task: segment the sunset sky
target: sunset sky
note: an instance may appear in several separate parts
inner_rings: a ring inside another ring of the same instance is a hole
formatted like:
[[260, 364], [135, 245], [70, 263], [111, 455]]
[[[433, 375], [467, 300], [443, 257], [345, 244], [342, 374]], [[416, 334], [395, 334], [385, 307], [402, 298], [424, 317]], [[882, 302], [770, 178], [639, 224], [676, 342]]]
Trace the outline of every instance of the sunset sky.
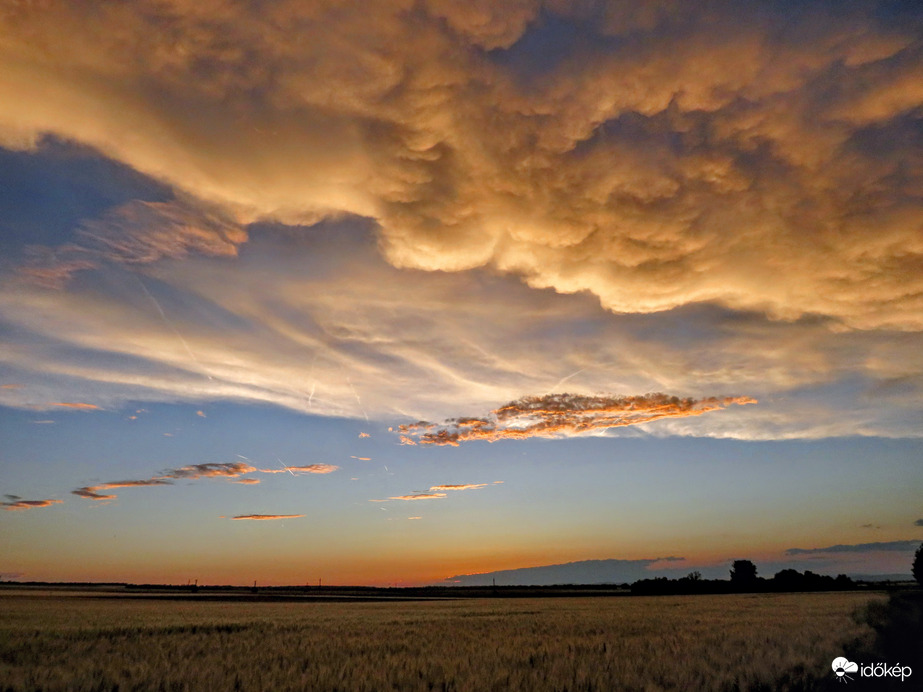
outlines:
[[85, 2], [39, 0], [0, 6], [0, 511], [0, 578], [33, 580], [299, 584], [430, 584], [478, 573], [588, 560], [622, 560], [649, 574], [725, 576], [733, 559], [752, 559], [765, 577], [786, 566], [828, 574], [907, 573], [923, 527], [923, 9], [913, 1], [451, 0], [145, 0]]

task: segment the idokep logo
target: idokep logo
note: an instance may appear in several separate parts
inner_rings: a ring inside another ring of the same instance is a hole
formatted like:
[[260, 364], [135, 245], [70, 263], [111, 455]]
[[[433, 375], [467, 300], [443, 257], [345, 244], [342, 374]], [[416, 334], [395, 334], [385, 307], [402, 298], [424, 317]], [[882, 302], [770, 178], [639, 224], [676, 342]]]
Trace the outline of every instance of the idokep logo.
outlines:
[[838, 682], [846, 683], [854, 679], [856, 673], [863, 678], [898, 678], [903, 682], [912, 675], [911, 667], [898, 664], [892, 666], [886, 663], [862, 664], [851, 662], [844, 657], [838, 657], [831, 662], [833, 670]]
[[858, 672], [858, 664], [849, 661], [844, 657], [838, 657], [833, 660], [832, 665], [833, 670], [839, 682], [847, 682], [853, 678], [847, 673], [854, 673]]

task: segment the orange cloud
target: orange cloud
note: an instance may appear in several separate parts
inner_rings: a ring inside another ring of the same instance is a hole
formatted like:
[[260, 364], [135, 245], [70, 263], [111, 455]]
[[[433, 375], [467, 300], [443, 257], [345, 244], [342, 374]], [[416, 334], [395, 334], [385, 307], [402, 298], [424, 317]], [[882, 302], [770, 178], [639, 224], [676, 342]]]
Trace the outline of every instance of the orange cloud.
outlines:
[[256, 467], [240, 462], [231, 462], [229, 463], [208, 463], [185, 466], [178, 469], [169, 470], [163, 473], [159, 478], [192, 479], [218, 477], [232, 478], [257, 471]]
[[50, 403], [51, 406], [71, 408], [81, 410], [102, 410], [99, 406], [91, 404], [86, 403], [74, 402], [59, 402], [55, 403]]
[[171, 485], [174, 479], [225, 478], [233, 478], [257, 471], [255, 467], [239, 462], [229, 463], [209, 463], [190, 465], [176, 469], [171, 469], [149, 479], [117, 481], [82, 487], [73, 490], [72, 494], [88, 499], [97, 500], [106, 500], [113, 499], [117, 496], [113, 494], [104, 494], [99, 491], [122, 488]]
[[[21, 384], [12, 383], [0, 385], [0, 389], [13, 390], [17, 389], [21, 389], [25, 386]], [[363, 433], [359, 436], [363, 435], [368, 436]]]
[[438, 499], [446, 497], [446, 493], [436, 492], [434, 493], [418, 493], [406, 495], [389, 497], [388, 500], [407, 501], [412, 501], [432, 499]]
[[365, 432], [360, 432], [358, 436], [360, 438], [369, 438], [370, 436], [370, 434]]
[[301, 518], [307, 515], [302, 514], [271, 515], [254, 514], [250, 515], [240, 515], [232, 517], [233, 520], [277, 520], [293, 518]]
[[483, 483], [485, 484], [467, 484], [443, 485], [432, 486], [429, 491], [453, 491], [471, 489], [478, 489], [486, 487], [489, 484]]
[[[47, 507], [56, 504], [60, 504], [62, 500], [53, 500], [49, 499], [43, 500], [23, 500], [16, 498], [6, 502], [0, 502], [0, 508], [7, 511], [18, 511], [37, 508]], [[16, 496], [6, 496], [13, 499]]]
[[275, 474], [291, 472], [295, 474], [329, 474], [341, 468], [335, 465], [319, 463], [315, 464], [300, 466], [288, 466], [278, 469], [254, 469], [261, 473]]
[[85, 486], [72, 491], [72, 494], [88, 499], [99, 500], [106, 500], [113, 499], [117, 496], [113, 494], [103, 494], [99, 491], [122, 488], [171, 485], [170, 481], [160, 478], [153, 478], [145, 480], [132, 480], [109, 482], [92, 486]]
[[259, 479], [249, 478], [245, 478], [236, 480], [232, 481], [232, 482], [240, 484], [258, 484], [261, 482]]
[[350, 458], [363, 461], [371, 461], [371, 457], [365, 457], [351, 456]]
[[702, 399], [683, 398], [657, 393], [638, 396], [588, 396], [565, 394], [525, 397], [494, 410], [488, 417], [449, 419], [440, 425], [424, 422], [401, 425], [399, 431], [403, 445], [425, 444], [458, 446], [462, 442], [477, 440], [525, 439], [532, 437], [556, 437], [645, 423], [665, 418], [696, 416], [734, 404], [743, 405], [757, 402], [749, 397], [710, 397]]

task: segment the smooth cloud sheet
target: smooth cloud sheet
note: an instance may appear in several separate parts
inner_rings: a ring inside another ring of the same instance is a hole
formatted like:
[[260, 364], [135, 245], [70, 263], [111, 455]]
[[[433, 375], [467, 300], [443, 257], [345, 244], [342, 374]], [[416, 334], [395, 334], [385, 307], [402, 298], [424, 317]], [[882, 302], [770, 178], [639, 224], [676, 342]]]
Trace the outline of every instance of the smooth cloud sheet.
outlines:
[[923, 104], [922, 13], [911, 3], [772, 3], [726, 0], [696, 6], [661, 2], [517, 2], [463, 6], [438, 0], [366, 2], [231, 2], [203, 11], [196, 2], [143, 0], [101, 5], [55, 1], [14, 5], [0, 13], [0, 142], [11, 149], [36, 147], [45, 133], [80, 142], [169, 184], [192, 200], [184, 205], [220, 211], [205, 223], [189, 224], [186, 212], [134, 203], [83, 229], [97, 256], [61, 259], [65, 276], [104, 255], [131, 263], [195, 252], [228, 256], [246, 237], [237, 224], [259, 218], [299, 224], [348, 213], [376, 220], [385, 256], [397, 267], [452, 271], [487, 266], [563, 293], [589, 291], [614, 313], [648, 313], [706, 301], [787, 320], [820, 314], [848, 328], [923, 329], [923, 260], [919, 109]]
[[488, 417], [451, 419], [439, 425], [425, 422], [401, 425], [398, 430], [402, 444], [450, 445], [457, 446], [461, 443], [476, 440], [496, 441], [504, 439], [551, 438], [648, 423], [662, 418], [696, 416], [735, 404], [742, 405], [758, 403], [750, 397], [710, 397], [702, 399], [681, 398], [658, 393], [639, 396], [586, 396], [566, 394], [555, 394], [538, 397], [525, 397], [492, 411]]

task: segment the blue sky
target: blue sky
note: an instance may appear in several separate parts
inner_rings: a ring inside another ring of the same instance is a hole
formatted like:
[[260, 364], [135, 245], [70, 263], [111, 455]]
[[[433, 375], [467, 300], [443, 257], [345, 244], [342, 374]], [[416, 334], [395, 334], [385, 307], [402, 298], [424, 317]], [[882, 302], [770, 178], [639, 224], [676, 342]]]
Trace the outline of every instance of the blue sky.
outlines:
[[435, 583], [453, 576], [592, 559], [650, 561], [650, 573], [725, 573], [731, 559], [751, 558], [767, 572], [787, 566], [832, 573], [906, 573], [923, 516], [920, 425], [923, 415], [922, 83], [919, 58], [922, 14], [911, 5], [872, 2], [779, 4], [718, 2], [702, 7], [660, 2], [403, 4], [223, 3], [205, 6], [177, 1], [89, 9], [59, 2], [0, 16], [0, 477], [3, 578], [235, 583]]

